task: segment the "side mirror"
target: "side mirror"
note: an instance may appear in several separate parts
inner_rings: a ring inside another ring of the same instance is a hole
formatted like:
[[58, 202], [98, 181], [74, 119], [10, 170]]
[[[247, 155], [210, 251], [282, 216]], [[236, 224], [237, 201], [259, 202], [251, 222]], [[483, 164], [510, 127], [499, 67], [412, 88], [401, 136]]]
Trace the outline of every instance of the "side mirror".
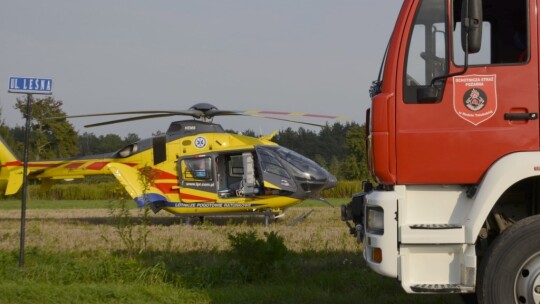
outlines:
[[469, 53], [476, 53], [481, 49], [482, 31], [483, 16], [482, 13], [482, 0], [463, 0], [462, 4], [461, 13], [461, 41], [464, 52]]

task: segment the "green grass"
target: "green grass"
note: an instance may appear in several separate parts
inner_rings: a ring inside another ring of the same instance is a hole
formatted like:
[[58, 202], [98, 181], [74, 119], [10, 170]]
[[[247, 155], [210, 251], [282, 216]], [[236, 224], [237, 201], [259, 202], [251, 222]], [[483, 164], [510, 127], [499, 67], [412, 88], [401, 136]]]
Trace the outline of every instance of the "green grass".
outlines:
[[[150, 215], [148, 246], [144, 251], [135, 254], [127, 249], [117, 235], [117, 221], [110, 214], [109, 201], [28, 201], [29, 208], [26, 238], [25, 268], [18, 268], [19, 201], [0, 201], [0, 275], [0, 303], [257, 303], [433, 303], [462, 303], [457, 295], [409, 295], [403, 291], [397, 280], [380, 276], [369, 269], [362, 258], [361, 248], [348, 233], [345, 224], [339, 220], [339, 208], [331, 208], [318, 201], [306, 201], [288, 210], [285, 217], [265, 228], [261, 218], [211, 218], [200, 224], [188, 227], [169, 213]], [[286, 256], [268, 267], [254, 264], [265, 272], [258, 275], [246, 275], [244, 266], [254, 260], [233, 250], [228, 241], [228, 236], [246, 232], [255, 231], [260, 238], [267, 232], [275, 231], [282, 237], [287, 249]], [[300, 214], [312, 209], [313, 213], [304, 221], [293, 227], [287, 225]], [[349, 201], [345, 200], [330, 200], [336, 206]], [[137, 206], [129, 200], [129, 206]]]
[[457, 296], [439, 295], [406, 295], [395, 280], [385, 278], [368, 271], [359, 253], [341, 252], [307, 252], [299, 254], [290, 254], [287, 258], [285, 267], [277, 268], [265, 278], [250, 282], [243, 282], [229, 265], [230, 255], [226, 252], [196, 252], [181, 254], [170, 252], [149, 252], [131, 259], [121, 252], [53, 253], [31, 248], [26, 256], [26, 265], [22, 270], [17, 267], [17, 254], [13, 252], [0, 252], [0, 303], [353, 303], [459, 303]]

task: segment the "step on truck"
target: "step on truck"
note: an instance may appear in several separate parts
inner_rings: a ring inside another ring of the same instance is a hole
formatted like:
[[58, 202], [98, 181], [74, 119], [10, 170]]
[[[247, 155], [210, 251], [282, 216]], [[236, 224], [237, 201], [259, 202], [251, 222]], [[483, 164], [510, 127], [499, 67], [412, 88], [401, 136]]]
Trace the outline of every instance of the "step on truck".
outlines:
[[363, 192], [354, 195], [350, 203], [342, 207], [342, 219], [346, 221], [352, 233], [363, 246], [363, 255], [369, 266], [378, 273], [398, 279], [408, 293], [463, 293], [468, 298], [476, 297], [479, 303], [540, 303], [540, 205], [539, 50], [539, 0], [405, 0], [400, 11], [383, 60], [378, 80], [374, 81], [370, 90], [372, 102], [366, 116], [368, 166], [373, 178], [371, 182], [364, 182]]

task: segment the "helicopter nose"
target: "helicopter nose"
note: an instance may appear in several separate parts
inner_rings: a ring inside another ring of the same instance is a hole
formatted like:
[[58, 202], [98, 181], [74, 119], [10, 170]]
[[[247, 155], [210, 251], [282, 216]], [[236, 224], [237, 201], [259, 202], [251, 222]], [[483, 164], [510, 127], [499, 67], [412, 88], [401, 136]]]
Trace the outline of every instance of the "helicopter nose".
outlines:
[[337, 186], [337, 178], [331, 174], [329, 173], [328, 172], [328, 176], [325, 184], [322, 189], [323, 190], [329, 189]]
[[322, 177], [317, 181], [311, 181], [302, 183], [302, 187], [305, 191], [309, 189], [309, 192], [314, 193], [319, 193], [324, 190], [332, 188], [337, 186], [337, 178], [331, 174], [327, 172], [324, 178]]
[[324, 170], [325, 175], [319, 175], [319, 179], [305, 178], [301, 179], [297, 179], [302, 189], [311, 195], [321, 192], [321, 191], [335, 187], [337, 184], [337, 178], [323, 169], [320, 170]]

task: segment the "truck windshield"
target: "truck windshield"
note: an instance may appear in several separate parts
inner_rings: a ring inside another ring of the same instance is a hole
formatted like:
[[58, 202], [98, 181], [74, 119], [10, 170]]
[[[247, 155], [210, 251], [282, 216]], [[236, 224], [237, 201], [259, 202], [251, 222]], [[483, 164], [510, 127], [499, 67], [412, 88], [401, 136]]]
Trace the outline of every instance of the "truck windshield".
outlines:
[[[447, 54], [446, 9], [445, 0], [423, 0], [415, 17], [414, 25], [410, 33], [407, 54], [406, 67], [404, 81], [404, 99], [406, 103], [417, 103], [417, 87], [430, 85], [434, 78], [440, 76], [447, 74], [448, 66]], [[442, 86], [442, 83], [436, 82], [435, 85]]]

